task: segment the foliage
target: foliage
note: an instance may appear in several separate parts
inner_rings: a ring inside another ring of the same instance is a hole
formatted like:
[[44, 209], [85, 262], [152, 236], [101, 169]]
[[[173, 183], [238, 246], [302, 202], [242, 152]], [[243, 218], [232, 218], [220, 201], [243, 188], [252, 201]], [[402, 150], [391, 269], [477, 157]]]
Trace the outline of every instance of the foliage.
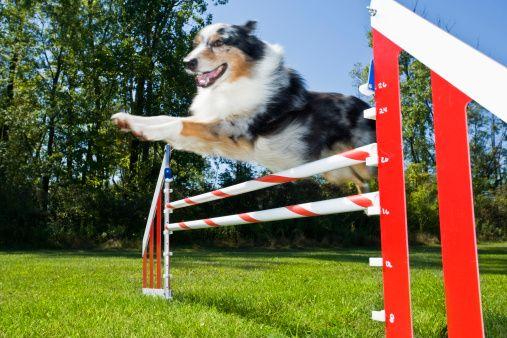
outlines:
[[[194, 33], [212, 20], [206, 0], [79, 1], [57, 0], [46, 1], [0, 0], [0, 182], [0, 245], [27, 246], [86, 247], [112, 241], [131, 245], [139, 243], [163, 153], [163, 144], [142, 142], [116, 131], [109, 121], [110, 114], [123, 109], [142, 116], [160, 115], [185, 116], [195, 90], [192, 79], [184, 72], [182, 60], [189, 50]], [[407, 54], [402, 54], [400, 61], [401, 84], [407, 171], [407, 198], [411, 236], [414, 240], [438, 237], [438, 213], [436, 193], [431, 97], [428, 69]], [[179, 239], [188, 243], [210, 243], [225, 245], [364, 245], [377, 242], [379, 237], [378, 220], [356, 213], [311, 219], [280, 221], [275, 223], [184, 233]], [[491, 240], [506, 238], [506, 146], [507, 126], [477, 105], [472, 103], [469, 110], [470, 143], [479, 238]], [[352, 187], [331, 187], [318, 178], [241, 196], [211, 204], [179, 210], [173, 216], [177, 219], [195, 219], [324, 199], [355, 193]], [[251, 179], [264, 171], [254, 165], [221, 159], [203, 158], [195, 154], [173, 152], [172, 168], [176, 174], [173, 198], [180, 198]], [[365, 80], [368, 69], [357, 64], [351, 73], [356, 85]], [[227, 0], [215, 0], [212, 5], [223, 5]]]
[[[0, 1], [0, 179], [3, 183], [0, 189], [0, 245], [84, 245], [106, 239], [140, 237], [146, 208], [159, 168], [162, 151], [162, 144], [143, 143], [118, 133], [109, 121], [109, 115], [125, 107], [137, 115], [184, 115], [196, 88], [184, 71], [182, 60], [189, 50], [191, 40], [197, 29], [210, 22], [206, 0], [112, 1], [78, 1], [55, 0], [42, 2], [22, 1]], [[196, 182], [203, 179], [201, 172], [205, 162], [199, 157], [183, 153], [176, 156], [179, 166], [196, 168], [185, 179]]]

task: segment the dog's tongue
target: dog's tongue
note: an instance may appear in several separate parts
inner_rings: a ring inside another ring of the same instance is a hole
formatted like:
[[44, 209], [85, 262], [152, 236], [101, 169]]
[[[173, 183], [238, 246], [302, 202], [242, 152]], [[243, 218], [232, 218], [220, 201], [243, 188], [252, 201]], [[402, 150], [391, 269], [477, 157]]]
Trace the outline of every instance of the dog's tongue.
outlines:
[[213, 80], [217, 77], [218, 77], [221, 71], [223, 66], [220, 66], [215, 69], [209, 72], [204, 73], [199, 75], [196, 77], [198, 85], [201, 86], [206, 86]]

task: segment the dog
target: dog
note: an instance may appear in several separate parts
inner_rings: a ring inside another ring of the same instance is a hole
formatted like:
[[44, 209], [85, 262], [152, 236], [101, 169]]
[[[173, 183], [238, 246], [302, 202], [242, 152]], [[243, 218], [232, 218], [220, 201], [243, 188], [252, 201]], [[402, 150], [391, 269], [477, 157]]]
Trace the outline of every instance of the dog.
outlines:
[[[257, 22], [249, 21], [243, 25], [213, 24], [202, 29], [194, 39], [194, 48], [183, 60], [187, 73], [196, 77], [197, 93], [191, 104], [189, 117], [156, 116], [152, 117], [135, 116], [125, 113], [117, 113], [112, 116], [112, 122], [125, 132], [130, 132], [139, 139], [147, 141], [165, 141], [176, 149], [205, 155], [220, 156], [236, 160], [254, 162], [274, 172], [290, 168], [360, 146], [375, 142], [375, 122], [363, 118], [363, 111], [370, 106], [358, 98], [337, 93], [320, 93], [307, 90], [303, 79], [297, 72], [285, 66], [283, 50], [280, 46], [262, 41], [254, 33]], [[352, 181], [361, 193], [364, 189], [371, 173], [362, 165], [327, 172], [324, 176], [328, 181], [338, 185]]]

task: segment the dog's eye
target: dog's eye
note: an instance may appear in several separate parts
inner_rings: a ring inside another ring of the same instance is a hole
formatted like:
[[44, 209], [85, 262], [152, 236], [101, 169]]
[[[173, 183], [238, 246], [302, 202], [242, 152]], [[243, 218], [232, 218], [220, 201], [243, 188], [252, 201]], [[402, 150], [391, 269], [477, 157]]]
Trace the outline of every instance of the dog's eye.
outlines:
[[211, 47], [219, 47], [223, 46], [224, 43], [223, 40], [218, 39], [220, 40], [215, 40], [211, 45]]

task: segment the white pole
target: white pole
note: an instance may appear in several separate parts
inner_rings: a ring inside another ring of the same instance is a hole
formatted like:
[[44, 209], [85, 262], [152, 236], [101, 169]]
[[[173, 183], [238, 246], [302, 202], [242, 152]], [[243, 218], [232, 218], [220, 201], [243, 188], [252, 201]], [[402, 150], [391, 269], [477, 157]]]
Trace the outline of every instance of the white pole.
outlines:
[[170, 157], [171, 149], [169, 145], [165, 145], [164, 168], [164, 190], [163, 188], [164, 196], [164, 262], [164, 296], [167, 300], [172, 298], [172, 292], [170, 286], [170, 247], [169, 243], [171, 231], [165, 227], [169, 224], [170, 219], [169, 215], [170, 215], [171, 210], [165, 207], [170, 201], [170, 183], [172, 180], [172, 173], [170, 167]]
[[266, 176], [209, 192], [186, 198], [166, 204], [166, 207], [173, 209], [184, 208], [192, 205], [204, 203], [237, 195], [258, 190], [308, 177], [341, 168], [347, 167], [366, 162], [370, 165], [376, 165], [377, 157], [377, 151], [376, 142], [365, 146], [354, 149], [322, 159], [304, 164], [290, 169]]
[[174, 223], [166, 224], [165, 229], [172, 231], [188, 230], [245, 224], [297, 218], [309, 217], [323, 215], [356, 211], [370, 211], [368, 214], [378, 213], [378, 192], [357, 195], [321, 201], [313, 202], [278, 208], [212, 218]]

